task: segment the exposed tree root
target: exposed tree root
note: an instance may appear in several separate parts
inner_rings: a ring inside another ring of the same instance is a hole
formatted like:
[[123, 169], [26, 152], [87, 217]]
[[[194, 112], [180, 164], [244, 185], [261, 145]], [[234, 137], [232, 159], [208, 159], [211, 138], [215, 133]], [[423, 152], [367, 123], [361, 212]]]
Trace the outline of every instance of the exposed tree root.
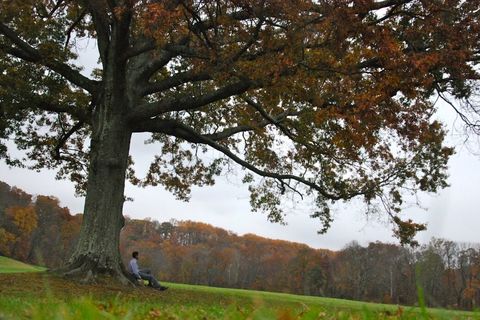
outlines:
[[104, 263], [105, 261], [101, 261], [97, 259], [92, 259], [85, 256], [78, 257], [66, 266], [60, 269], [50, 270], [50, 272], [54, 273], [66, 278], [85, 284], [104, 284], [119, 283], [125, 286], [136, 286], [137, 284], [125, 270], [121, 262], [117, 263]]

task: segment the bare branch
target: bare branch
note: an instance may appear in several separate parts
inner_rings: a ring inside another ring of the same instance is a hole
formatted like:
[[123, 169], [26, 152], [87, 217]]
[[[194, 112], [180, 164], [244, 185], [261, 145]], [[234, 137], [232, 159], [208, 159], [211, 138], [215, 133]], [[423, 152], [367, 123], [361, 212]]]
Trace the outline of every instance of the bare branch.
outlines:
[[480, 135], [480, 121], [476, 120], [478, 121], [473, 122], [463, 113], [447, 98], [442, 94], [441, 90], [440, 90], [437, 85], [437, 93], [441, 99], [449, 105], [457, 114], [464, 123], [468, 129], [472, 130], [475, 134]]

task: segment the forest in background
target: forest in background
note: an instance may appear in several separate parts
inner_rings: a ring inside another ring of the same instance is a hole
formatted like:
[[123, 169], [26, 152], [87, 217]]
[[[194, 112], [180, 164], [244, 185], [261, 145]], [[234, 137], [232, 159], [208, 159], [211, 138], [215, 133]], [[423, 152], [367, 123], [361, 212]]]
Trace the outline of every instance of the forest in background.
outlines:
[[[161, 280], [213, 286], [250, 289], [342, 298], [367, 301], [412, 305], [418, 302], [419, 290], [427, 305], [464, 309], [480, 307], [480, 245], [455, 242], [443, 239], [433, 239], [427, 244], [414, 248], [378, 242], [362, 246], [354, 241], [338, 251], [311, 248], [304, 244], [268, 239], [252, 234], [240, 236], [232, 232], [203, 223], [188, 221], [176, 221], [160, 222], [149, 219], [139, 220], [126, 218], [126, 223], [121, 234], [121, 253], [126, 263], [132, 250], [141, 251], [141, 264], [150, 267]], [[50, 268], [59, 267], [70, 255], [78, 236], [82, 218], [82, 214], [72, 215], [67, 208], [61, 207], [58, 199], [48, 196], [34, 196], [0, 181], [0, 254], [30, 263], [44, 265]]]

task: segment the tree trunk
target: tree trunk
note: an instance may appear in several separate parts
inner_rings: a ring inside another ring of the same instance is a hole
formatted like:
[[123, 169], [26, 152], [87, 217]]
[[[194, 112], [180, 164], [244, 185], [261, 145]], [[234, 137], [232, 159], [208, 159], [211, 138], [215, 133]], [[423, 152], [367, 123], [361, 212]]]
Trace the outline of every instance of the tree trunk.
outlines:
[[[125, 179], [128, 162], [130, 143], [132, 133], [127, 122], [126, 117], [132, 98], [129, 94], [131, 88], [127, 87], [126, 60], [122, 58], [129, 44], [128, 36], [129, 17], [119, 20], [113, 20], [109, 37], [100, 37], [98, 42], [103, 68], [102, 88], [94, 96], [95, 107], [92, 119], [92, 132], [90, 150], [90, 162], [83, 220], [78, 243], [76, 248], [68, 263], [69, 274], [82, 276], [87, 281], [95, 280], [98, 275], [110, 275], [124, 283], [129, 282], [125, 276], [125, 270], [121, 259], [119, 247], [120, 232], [124, 224], [123, 210]], [[108, 33], [108, 28], [99, 31]]]
[[128, 162], [131, 134], [120, 111], [123, 103], [117, 99], [111, 99], [110, 103], [106, 103], [96, 113], [93, 125], [93, 129], [90, 154], [90, 163], [88, 181], [83, 220], [77, 247], [68, 263], [66, 275], [78, 276], [87, 282], [95, 281], [98, 275], [110, 275], [124, 283], [128, 283], [119, 251], [119, 241], [121, 229], [124, 225], [124, 218], [122, 213], [124, 198], [125, 174]]

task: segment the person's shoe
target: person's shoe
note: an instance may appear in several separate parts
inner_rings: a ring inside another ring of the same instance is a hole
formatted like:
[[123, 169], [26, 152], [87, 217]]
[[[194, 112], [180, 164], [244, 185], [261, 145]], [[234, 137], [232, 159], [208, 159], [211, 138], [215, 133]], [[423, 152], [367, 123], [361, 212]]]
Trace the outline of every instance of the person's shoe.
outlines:
[[162, 286], [155, 286], [153, 287], [152, 288], [159, 291], [164, 291], [169, 288]]

